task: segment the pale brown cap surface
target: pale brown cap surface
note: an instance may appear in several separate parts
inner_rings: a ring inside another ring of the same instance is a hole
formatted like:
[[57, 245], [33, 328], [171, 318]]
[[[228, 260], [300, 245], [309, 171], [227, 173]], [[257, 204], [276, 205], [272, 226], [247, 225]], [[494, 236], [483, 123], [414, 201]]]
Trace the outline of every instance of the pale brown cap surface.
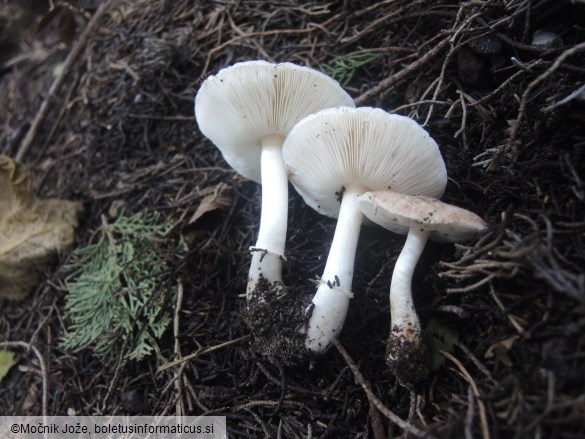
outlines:
[[396, 233], [407, 234], [411, 227], [415, 227], [422, 231], [429, 231], [431, 239], [444, 242], [460, 242], [470, 239], [487, 228], [485, 221], [477, 215], [469, 211], [440, 201], [434, 198], [423, 196], [415, 196], [389, 191], [376, 191], [365, 193], [359, 197], [358, 206], [367, 218], [387, 229]]

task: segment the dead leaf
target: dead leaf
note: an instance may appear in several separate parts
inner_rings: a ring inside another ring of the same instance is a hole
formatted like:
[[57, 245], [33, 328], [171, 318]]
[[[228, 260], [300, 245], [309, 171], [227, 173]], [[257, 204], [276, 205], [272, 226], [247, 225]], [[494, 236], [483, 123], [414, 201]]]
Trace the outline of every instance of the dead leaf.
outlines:
[[9, 371], [16, 363], [15, 356], [13, 352], [8, 351], [4, 350], [0, 350], [0, 383]]
[[517, 335], [513, 335], [497, 342], [491, 345], [487, 350], [485, 354], [485, 358], [491, 358], [495, 356], [501, 363], [510, 368], [513, 364], [508, 354], [508, 353], [514, 343], [521, 336]]
[[225, 183], [219, 183], [219, 184], [202, 192], [210, 194], [203, 198], [195, 212], [187, 224], [193, 224], [206, 213], [218, 209], [224, 209], [230, 206], [232, 202], [232, 197], [226, 194], [228, 187]]
[[39, 200], [32, 191], [32, 183], [29, 170], [23, 165], [14, 161], [6, 156], [0, 154], [0, 297], [12, 299], [23, 299], [38, 282], [40, 275], [54, 256], [58, 253], [66, 250], [74, 243], [74, 230], [78, 223], [78, 217], [83, 209], [81, 203], [57, 199]]

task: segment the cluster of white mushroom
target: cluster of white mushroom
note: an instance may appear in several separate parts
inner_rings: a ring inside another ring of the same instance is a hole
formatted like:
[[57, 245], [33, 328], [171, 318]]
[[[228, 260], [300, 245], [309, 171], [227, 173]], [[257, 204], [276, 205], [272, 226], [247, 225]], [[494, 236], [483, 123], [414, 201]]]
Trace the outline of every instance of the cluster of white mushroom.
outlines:
[[420, 325], [413, 304], [410, 284], [413, 271], [428, 236], [450, 241], [466, 239], [486, 227], [484, 221], [470, 212], [440, 202], [447, 180], [446, 169], [438, 147], [425, 130], [412, 119], [369, 107], [356, 108], [352, 99], [335, 80], [315, 70], [288, 63], [274, 64], [262, 61], [236, 63], [205, 80], [195, 98], [195, 114], [200, 130], [219, 148], [227, 162], [240, 174], [262, 184], [262, 210], [257, 242], [251, 249], [252, 257], [247, 289], [248, 307], [255, 300], [262, 300], [258, 288], [277, 295], [286, 290], [281, 275], [285, 252], [288, 206], [288, 180], [292, 183], [307, 204], [324, 215], [339, 218], [320, 284], [306, 313], [306, 324], [303, 330], [304, 346], [309, 352], [318, 353], [326, 351], [343, 326], [351, 297], [355, 252], [364, 215], [373, 221], [395, 232], [408, 234], [407, 242], [395, 266], [391, 284], [391, 330], [387, 353], [387, 363], [404, 382], [419, 380], [424, 372], [403, 371], [405, 362], [412, 364], [423, 363], [415, 358], [423, 355]]

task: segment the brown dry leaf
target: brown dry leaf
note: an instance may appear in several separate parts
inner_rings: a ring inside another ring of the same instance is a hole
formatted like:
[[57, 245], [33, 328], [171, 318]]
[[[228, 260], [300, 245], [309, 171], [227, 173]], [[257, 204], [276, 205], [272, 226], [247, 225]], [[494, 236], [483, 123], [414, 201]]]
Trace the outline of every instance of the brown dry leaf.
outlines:
[[228, 187], [225, 183], [220, 183], [215, 186], [204, 191], [204, 193], [209, 193], [202, 200], [195, 212], [187, 224], [193, 224], [202, 216], [208, 212], [219, 209], [224, 209], [230, 206], [232, 202], [232, 197], [226, 194]]
[[0, 155], [0, 297], [12, 299], [23, 299], [38, 282], [40, 276], [54, 255], [67, 249], [74, 243], [74, 230], [78, 223], [77, 219], [83, 209], [81, 203], [57, 199], [39, 200], [32, 191], [32, 184], [29, 170], [23, 165], [4, 155]]
[[513, 335], [497, 342], [491, 345], [487, 350], [485, 354], [485, 358], [491, 358], [495, 356], [499, 360], [507, 367], [511, 367], [513, 364], [508, 354], [509, 351], [514, 343], [521, 336], [517, 335]]

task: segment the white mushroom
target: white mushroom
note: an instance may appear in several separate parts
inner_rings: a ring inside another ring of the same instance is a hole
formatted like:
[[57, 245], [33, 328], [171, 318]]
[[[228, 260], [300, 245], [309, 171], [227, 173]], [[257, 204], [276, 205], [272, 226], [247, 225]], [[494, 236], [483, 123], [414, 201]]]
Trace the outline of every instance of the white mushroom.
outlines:
[[367, 218], [387, 229], [400, 234], [407, 234], [406, 242], [396, 262], [391, 282], [390, 292], [391, 328], [387, 346], [387, 363], [394, 374], [405, 384], [412, 383], [420, 380], [428, 374], [427, 350], [421, 337], [421, 326], [413, 303], [411, 285], [413, 273], [428, 238], [445, 242], [458, 242], [468, 240], [486, 228], [486, 223], [474, 213], [442, 202], [436, 199], [423, 196], [414, 196], [392, 191], [367, 192], [358, 198], [358, 206]]
[[446, 184], [446, 169], [437, 145], [414, 120], [398, 115], [391, 115], [379, 109], [363, 107], [358, 109], [350, 108], [328, 109], [305, 118], [292, 129], [283, 146], [283, 155], [290, 179], [307, 204], [319, 212], [338, 219], [336, 228], [323, 274], [312, 304], [305, 344], [310, 351], [323, 352], [330, 346], [332, 339], [338, 335], [343, 325], [350, 300], [356, 248], [363, 216], [357, 205], [359, 195], [370, 190], [393, 190], [411, 194], [441, 197]]
[[[228, 164], [243, 176], [262, 184], [262, 210], [257, 242], [251, 249], [252, 257], [247, 288], [248, 306], [253, 294], [259, 288], [275, 292], [281, 291], [283, 287], [281, 273], [284, 258], [288, 208], [288, 183], [281, 152], [282, 142], [292, 127], [305, 116], [325, 108], [354, 105], [352, 99], [335, 80], [315, 70], [289, 63], [274, 64], [263, 61], [249, 61], [235, 64], [206, 79], [195, 97], [195, 116], [201, 132], [219, 148]], [[259, 287], [261, 278], [268, 282]]]

